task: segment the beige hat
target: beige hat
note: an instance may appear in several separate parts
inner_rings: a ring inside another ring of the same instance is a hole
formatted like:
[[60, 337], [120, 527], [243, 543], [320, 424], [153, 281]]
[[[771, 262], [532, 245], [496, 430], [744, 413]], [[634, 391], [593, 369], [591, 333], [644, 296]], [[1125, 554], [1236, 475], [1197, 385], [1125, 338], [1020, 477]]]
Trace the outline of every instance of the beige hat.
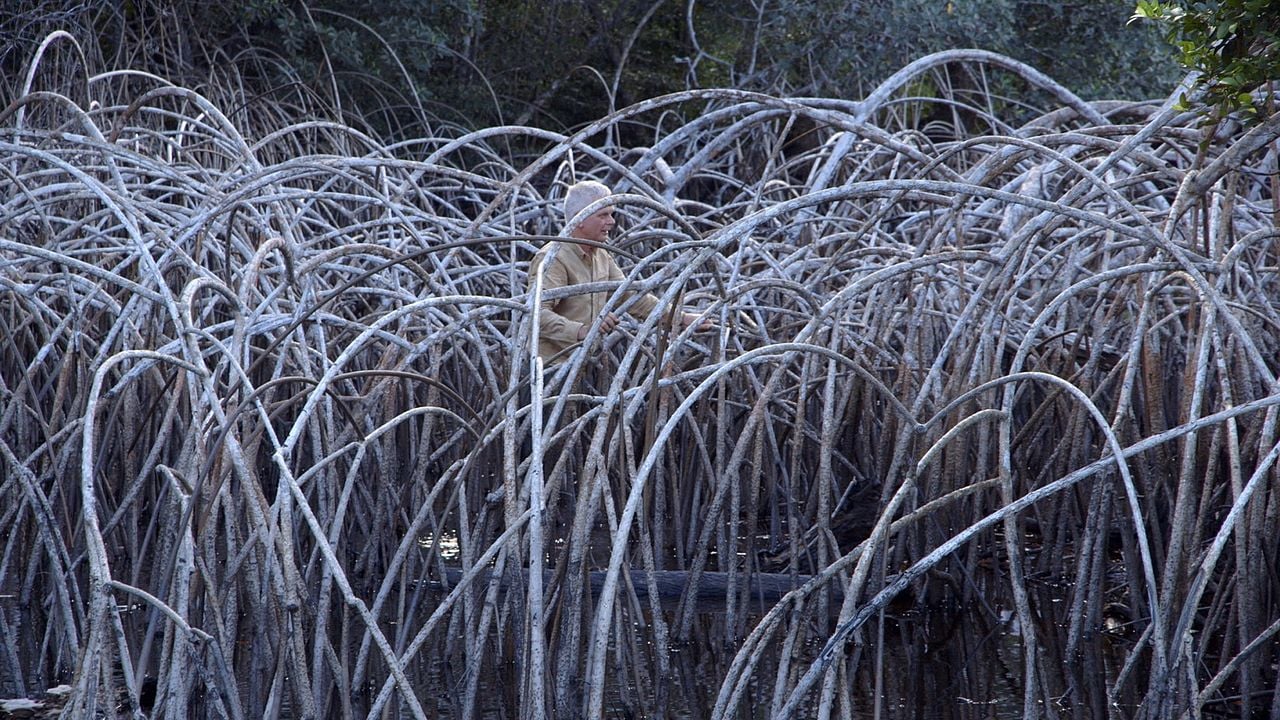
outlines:
[[593, 202], [611, 194], [611, 189], [602, 183], [592, 180], [577, 182], [569, 188], [563, 202], [564, 221], [568, 222], [584, 208]]

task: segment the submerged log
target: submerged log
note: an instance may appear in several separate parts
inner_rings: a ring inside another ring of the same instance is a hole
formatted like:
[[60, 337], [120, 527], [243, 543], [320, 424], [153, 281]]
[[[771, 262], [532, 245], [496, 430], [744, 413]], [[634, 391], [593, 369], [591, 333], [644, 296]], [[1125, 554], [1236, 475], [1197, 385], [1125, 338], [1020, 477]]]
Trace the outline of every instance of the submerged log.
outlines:
[[[710, 610], [726, 604], [730, 581], [730, 573], [705, 571], [699, 574], [694, 587], [689, 587], [694, 573], [687, 571], [655, 571], [650, 585], [650, 575], [642, 569], [629, 570], [631, 583], [639, 600], [647, 601], [652, 591], [666, 607], [678, 602], [689, 592], [700, 608]], [[804, 586], [813, 576], [781, 573], [736, 573], [734, 591], [751, 606], [768, 608], [777, 603], [788, 591]], [[444, 591], [453, 588], [463, 577], [462, 568], [450, 567], [445, 569], [443, 578], [428, 579], [428, 586], [435, 590]], [[603, 586], [607, 572], [602, 570], [593, 570], [588, 573], [590, 591], [595, 597]], [[830, 586], [836, 601], [842, 598], [842, 589], [839, 582], [832, 582]], [[487, 585], [490, 579], [490, 571], [484, 570], [477, 579], [479, 586]], [[555, 573], [549, 569], [544, 572], [544, 582], [549, 586]], [[521, 571], [519, 576], [527, 588], [528, 569]], [[499, 580], [501, 589], [505, 590], [509, 580], [505, 577]]]

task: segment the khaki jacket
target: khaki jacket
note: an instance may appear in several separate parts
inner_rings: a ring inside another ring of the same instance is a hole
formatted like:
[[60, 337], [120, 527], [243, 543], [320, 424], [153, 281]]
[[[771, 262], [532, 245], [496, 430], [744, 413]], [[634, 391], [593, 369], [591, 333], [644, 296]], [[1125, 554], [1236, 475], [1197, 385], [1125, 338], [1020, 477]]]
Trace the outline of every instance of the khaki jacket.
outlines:
[[[577, 333], [583, 325], [590, 325], [603, 311], [610, 294], [605, 292], [579, 294], [543, 302], [541, 307], [538, 351], [545, 364], [566, 359], [561, 353], [577, 344]], [[553, 247], [559, 247], [551, 265], [546, 268], [543, 280], [543, 291], [580, 284], [605, 281], [620, 281], [626, 279], [607, 250], [595, 249], [589, 256], [581, 246], [571, 243], [551, 242], [540, 249], [531, 262], [528, 275], [530, 291], [536, 273]], [[643, 294], [627, 310], [633, 317], [644, 318], [657, 306], [659, 300], [651, 294]]]

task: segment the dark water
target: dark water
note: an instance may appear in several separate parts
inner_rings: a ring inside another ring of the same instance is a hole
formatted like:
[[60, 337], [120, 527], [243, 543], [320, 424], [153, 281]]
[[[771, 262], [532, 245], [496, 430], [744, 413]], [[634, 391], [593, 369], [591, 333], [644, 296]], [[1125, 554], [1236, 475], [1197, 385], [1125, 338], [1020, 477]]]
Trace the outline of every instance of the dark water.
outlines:
[[[833, 717], [841, 717], [838, 697], [846, 697], [855, 719], [910, 718], [921, 720], [1016, 720], [1024, 717], [1024, 637], [1009, 602], [997, 597], [967, 604], [945, 603], [932, 607], [910, 601], [869, 624], [848, 648], [847, 672], [841, 676]], [[724, 607], [700, 607], [691, 638], [672, 642], [665, 651], [670, 675], [655, 678], [657, 664], [652, 643], [640, 641], [640, 655], [619, 663], [611, 653], [607, 676], [606, 717], [623, 719], [657, 717], [695, 720], [710, 717], [722, 681], [742, 640], [727, 645]], [[1102, 651], [1087, 664], [1082, 657], [1066, 660], [1061, 642], [1068, 632], [1065, 624], [1037, 628], [1041, 674], [1054, 715], [1064, 718], [1108, 717], [1108, 686], [1123, 665], [1128, 631], [1109, 632], [1105, 626], [1097, 629], [1107, 640], [1094, 646]], [[778, 641], [765, 645], [743, 702], [728, 715], [737, 718], [770, 718], [780, 651]], [[483, 679], [477, 715], [486, 719], [518, 716], [518, 682], [506, 672], [488, 669]], [[791, 679], [806, 671], [834, 627], [837, 603], [826, 618], [813, 618], [812, 638], [792, 648]], [[1033, 605], [1057, 609], [1064, 603], [1064, 587], [1042, 588], [1033, 598]], [[444, 691], [433, 695], [439, 717], [458, 717], [457, 708]], [[460, 679], [455, 672], [443, 672], [438, 661], [431, 672], [444, 687]], [[1122, 696], [1110, 709], [1130, 717], [1135, 707]], [[636, 638], [653, 637], [648, 618], [635, 624]], [[816, 712], [816, 689], [799, 716], [810, 717]], [[675, 612], [665, 611], [664, 618], [670, 628], [677, 624]], [[749, 630], [760, 617], [751, 616], [744, 626]], [[1091, 680], [1086, 671], [1091, 668], [1101, 672]]]
[[[850, 705], [853, 718], [911, 718], [919, 720], [1014, 720], [1023, 717], [1024, 633], [1015, 619], [1011, 602], [997, 590], [965, 602], [944, 592], [938, 597], [907, 596], [861, 630], [847, 649], [848, 657], [836, 694]], [[697, 720], [709, 717], [722, 681], [744, 637], [760, 619], [758, 612], [744, 617], [736, 630], [728, 628], [724, 604], [700, 603], [690, 633], [660, 649], [653, 645], [653, 618], [646, 612], [622, 620], [631, 624], [635, 641], [619, 661], [616, 647], [610, 654], [606, 679], [606, 718], [658, 717]], [[1137, 630], [1119, 626], [1110, 618], [1090, 636], [1093, 655], [1068, 657], [1063, 644], [1068, 587], [1047, 585], [1037, 587], [1031, 601], [1039, 617], [1058, 620], [1038, 626], [1040, 670], [1054, 714], [1065, 719], [1107, 717], [1110, 710], [1131, 717], [1135, 700], [1132, 691], [1117, 698], [1118, 705], [1111, 705], [1108, 694]], [[410, 668], [423, 707], [435, 718], [461, 718], [467, 658], [423, 651]], [[520, 672], [509, 641], [507, 647], [489, 647], [481, 667], [475, 717], [490, 719], [519, 717]], [[763, 647], [744, 699], [729, 715], [736, 718], [768, 718], [773, 707], [783, 631]], [[833, 602], [823, 615], [815, 611], [807, 617], [804, 639], [791, 648], [789, 687], [806, 670], [834, 630], [839, 602]], [[358, 717], [366, 715], [373, 692], [358, 693], [352, 705]], [[678, 619], [673, 607], [665, 607], [662, 616], [674, 635]], [[818, 693], [812, 690], [800, 717], [812, 717]], [[658, 653], [662, 652], [668, 666], [667, 674], [659, 676]], [[281, 718], [293, 716], [287, 694]], [[987, 578], [986, 588], [1000, 588], [999, 578]], [[428, 614], [438, 600], [429, 598], [422, 609]], [[403, 706], [399, 717], [412, 717]]]

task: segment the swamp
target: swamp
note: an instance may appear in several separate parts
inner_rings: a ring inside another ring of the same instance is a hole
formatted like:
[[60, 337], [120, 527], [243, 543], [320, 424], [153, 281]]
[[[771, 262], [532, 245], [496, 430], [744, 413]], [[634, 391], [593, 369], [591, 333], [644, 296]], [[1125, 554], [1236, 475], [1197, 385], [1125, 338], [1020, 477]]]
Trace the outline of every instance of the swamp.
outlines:
[[[67, 717], [244, 718], [1280, 718], [1280, 489], [1276, 461], [1280, 454], [1280, 115], [1206, 127], [1174, 94], [1151, 101], [1087, 101], [1030, 66], [992, 51], [951, 50], [921, 56], [855, 98], [793, 97], [733, 89], [691, 89], [634, 101], [566, 133], [515, 123], [383, 141], [306, 104], [247, 102], [232, 84], [183, 84], [141, 69], [91, 67], [77, 37], [54, 31], [29, 56], [0, 117], [0, 697], [36, 699], [56, 687]], [[535, 352], [540, 304], [582, 288], [543, 289], [529, 259], [562, 234], [564, 189], [583, 178], [607, 183], [618, 224], [609, 243], [626, 279], [590, 285], [623, 320], [611, 333], [594, 324], [580, 346], [548, 365]], [[625, 313], [636, 291], [654, 294], [659, 308], [637, 318]], [[703, 328], [673, 321], [682, 307], [708, 321]]]

